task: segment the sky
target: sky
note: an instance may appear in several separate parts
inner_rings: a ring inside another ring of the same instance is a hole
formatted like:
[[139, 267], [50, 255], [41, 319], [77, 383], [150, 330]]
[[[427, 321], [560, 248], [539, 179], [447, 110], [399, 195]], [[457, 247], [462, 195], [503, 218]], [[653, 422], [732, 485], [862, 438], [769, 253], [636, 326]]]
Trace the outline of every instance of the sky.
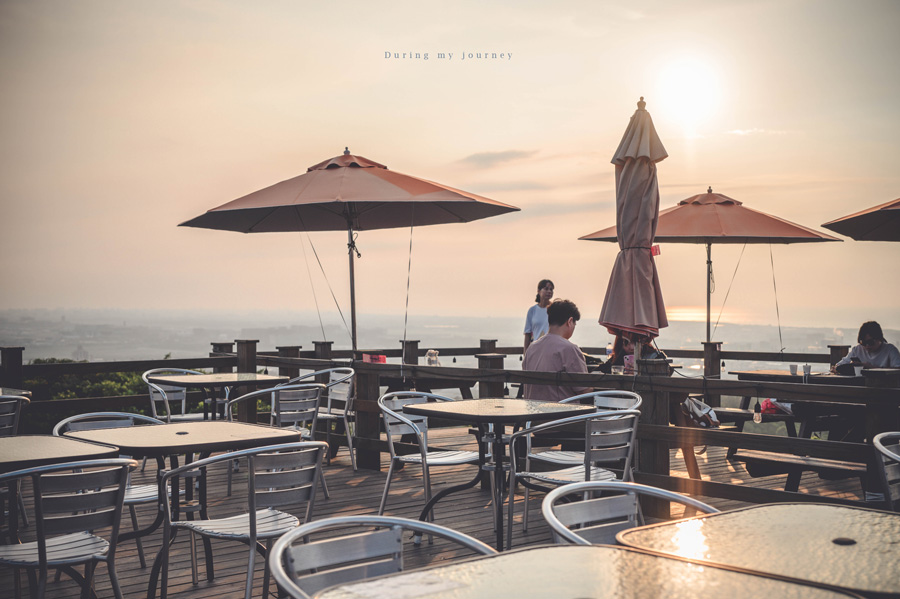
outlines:
[[[356, 282], [358, 313], [524, 317], [541, 278], [553, 279], [557, 296], [574, 300], [582, 311], [582, 344], [606, 336], [596, 323], [618, 246], [577, 238], [615, 223], [614, 152], [642, 95], [670, 157], [658, 164], [661, 209], [711, 188], [745, 205], [824, 232], [821, 223], [900, 197], [900, 66], [900, 4], [893, 0], [665, 1], [354, 1], [341, 2], [202, 0], [175, 2], [4, 0], [0, 3], [0, 309], [313, 310], [335, 313], [333, 294], [346, 314], [349, 303], [346, 232], [249, 234], [176, 227], [215, 206], [305, 172], [307, 167], [349, 150], [399, 171], [518, 206], [522, 211], [472, 223], [360, 232]], [[837, 244], [713, 246], [716, 288], [712, 298], [713, 321], [770, 325], [854, 327], [873, 318], [887, 328], [900, 328], [900, 244], [846, 240]], [[669, 244], [656, 259], [669, 319], [702, 319], [705, 308], [705, 247]]]

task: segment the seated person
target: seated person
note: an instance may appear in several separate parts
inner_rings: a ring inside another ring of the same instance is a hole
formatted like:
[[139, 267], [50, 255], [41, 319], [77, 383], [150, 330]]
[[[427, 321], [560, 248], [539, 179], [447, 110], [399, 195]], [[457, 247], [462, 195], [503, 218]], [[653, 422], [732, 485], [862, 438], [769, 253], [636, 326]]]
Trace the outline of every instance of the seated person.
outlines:
[[869, 368], [900, 368], [900, 353], [896, 346], [886, 342], [880, 325], [874, 321], [867, 321], [860, 327], [858, 335], [858, 345], [854, 346], [846, 356], [836, 363], [832, 370], [841, 374], [853, 374], [851, 367], [843, 365], [859, 365]]
[[[616, 337], [609, 359], [598, 367], [597, 370], [607, 374], [611, 373], [612, 366], [624, 366], [624, 359], [626, 355], [634, 355], [635, 345], [632, 335], [619, 333]], [[651, 345], [651, 340], [647, 338], [642, 338], [642, 359], [666, 359], [666, 355], [653, 345]]]
[[[523, 370], [529, 371], [587, 373], [587, 368], [583, 354], [576, 344], [569, 341], [574, 332], [576, 324], [580, 317], [580, 313], [576, 305], [568, 300], [554, 300], [547, 308], [549, 330], [547, 334], [531, 343], [525, 353], [523, 364]], [[530, 399], [555, 402], [592, 390], [588, 387], [540, 385], [526, 384], [524, 394], [525, 399]]]

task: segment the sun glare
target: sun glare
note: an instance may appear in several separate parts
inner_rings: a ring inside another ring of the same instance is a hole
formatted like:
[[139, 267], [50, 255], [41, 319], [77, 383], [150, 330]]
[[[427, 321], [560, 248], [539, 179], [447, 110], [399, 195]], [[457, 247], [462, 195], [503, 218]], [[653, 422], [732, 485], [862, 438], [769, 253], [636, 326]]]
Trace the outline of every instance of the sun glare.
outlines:
[[704, 122], [708, 121], [718, 107], [720, 92], [719, 78], [713, 66], [707, 61], [694, 57], [688, 58], [682, 57], [663, 64], [658, 79], [658, 95], [653, 104], [653, 108], [668, 119], [679, 123], [688, 137], [699, 136]]

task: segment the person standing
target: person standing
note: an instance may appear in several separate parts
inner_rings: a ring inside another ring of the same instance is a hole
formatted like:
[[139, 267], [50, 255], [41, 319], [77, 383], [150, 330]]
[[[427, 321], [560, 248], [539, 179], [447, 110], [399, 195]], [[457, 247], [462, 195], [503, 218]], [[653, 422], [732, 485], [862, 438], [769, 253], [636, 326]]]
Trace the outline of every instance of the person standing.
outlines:
[[[570, 341], [580, 316], [577, 306], [569, 300], [555, 300], [547, 308], [548, 324], [548, 333], [531, 343], [524, 356], [523, 370], [528, 371], [583, 373], [588, 373], [584, 356], [579, 347]], [[565, 385], [554, 386], [550, 385], [535, 385], [525, 384], [524, 396], [528, 399], [556, 402], [591, 390], [591, 388]]]
[[554, 291], [554, 285], [552, 281], [548, 279], [543, 279], [538, 283], [535, 304], [529, 308], [526, 317], [526, 321], [524, 331], [524, 343], [523, 354], [527, 351], [531, 343], [547, 334], [549, 327], [547, 309], [552, 299]]

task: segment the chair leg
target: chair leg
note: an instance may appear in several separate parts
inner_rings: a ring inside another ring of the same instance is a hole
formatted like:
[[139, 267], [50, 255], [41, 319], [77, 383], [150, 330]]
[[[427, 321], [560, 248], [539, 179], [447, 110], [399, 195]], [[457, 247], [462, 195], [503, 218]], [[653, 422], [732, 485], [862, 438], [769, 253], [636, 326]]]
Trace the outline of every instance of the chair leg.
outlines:
[[526, 485], [524, 488], [524, 501], [523, 524], [523, 532], [527, 532], [528, 522], [528, 516], [530, 501], [530, 490]]
[[325, 477], [323, 473], [325, 472], [321, 473], [319, 478], [320, 480], [321, 485], [325, 498], [326, 499], [330, 499], [330, 496]]
[[108, 574], [110, 579], [114, 594], [117, 599], [123, 599], [123, 595], [121, 589], [118, 579], [116, 568], [114, 560], [107, 561], [107, 566]]
[[189, 537], [191, 564], [192, 584], [195, 586], [199, 584], [198, 573], [198, 565], [196, 549], [196, 540], [193, 531], [189, 531]]
[[96, 562], [92, 560], [85, 564], [84, 578], [82, 582], [81, 599], [90, 599], [92, 592], [94, 571], [96, 566]]
[[385, 510], [388, 495], [391, 482], [392, 476], [394, 469], [394, 464], [395, 460], [392, 458], [390, 462], [384, 489], [379, 508], [378, 513], [379, 516], [383, 515]]
[[[264, 572], [263, 584], [263, 588], [262, 599], [268, 599], [269, 594], [270, 578], [270, 571], [268, 563], [268, 560], [266, 560]], [[267, 556], [271, 554], [271, 547], [274, 541], [270, 538], [266, 539], [265, 545], [266, 547], [266, 554]]]
[[509, 482], [508, 495], [509, 499], [507, 524], [506, 539], [506, 547], [507, 551], [511, 547], [512, 541], [512, 535], [514, 516], [514, 507], [515, 487], [516, 481], [515, 476], [511, 474]]
[[[141, 568], [146, 568], [146, 563], [141, 538], [138, 537], [135, 539], [137, 547], [140, 564]], [[136, 533], [139, 529], [139, 526], [135, 506], [133, 505], [128, 505], [133, 529]]]
[[348, 449], [350, 457], [352, 468], [355, 472], [357, 469], [356, 459], [354, 451], [352, 436], [352, 432], [349, 421], [345, 414], [344, 418], [345, 434], [347, 439]]
[[251, 599], [256, 552], [256, 539], [252, 537], [250, 544], [247, 577], [245, 589], [245, 599]]

